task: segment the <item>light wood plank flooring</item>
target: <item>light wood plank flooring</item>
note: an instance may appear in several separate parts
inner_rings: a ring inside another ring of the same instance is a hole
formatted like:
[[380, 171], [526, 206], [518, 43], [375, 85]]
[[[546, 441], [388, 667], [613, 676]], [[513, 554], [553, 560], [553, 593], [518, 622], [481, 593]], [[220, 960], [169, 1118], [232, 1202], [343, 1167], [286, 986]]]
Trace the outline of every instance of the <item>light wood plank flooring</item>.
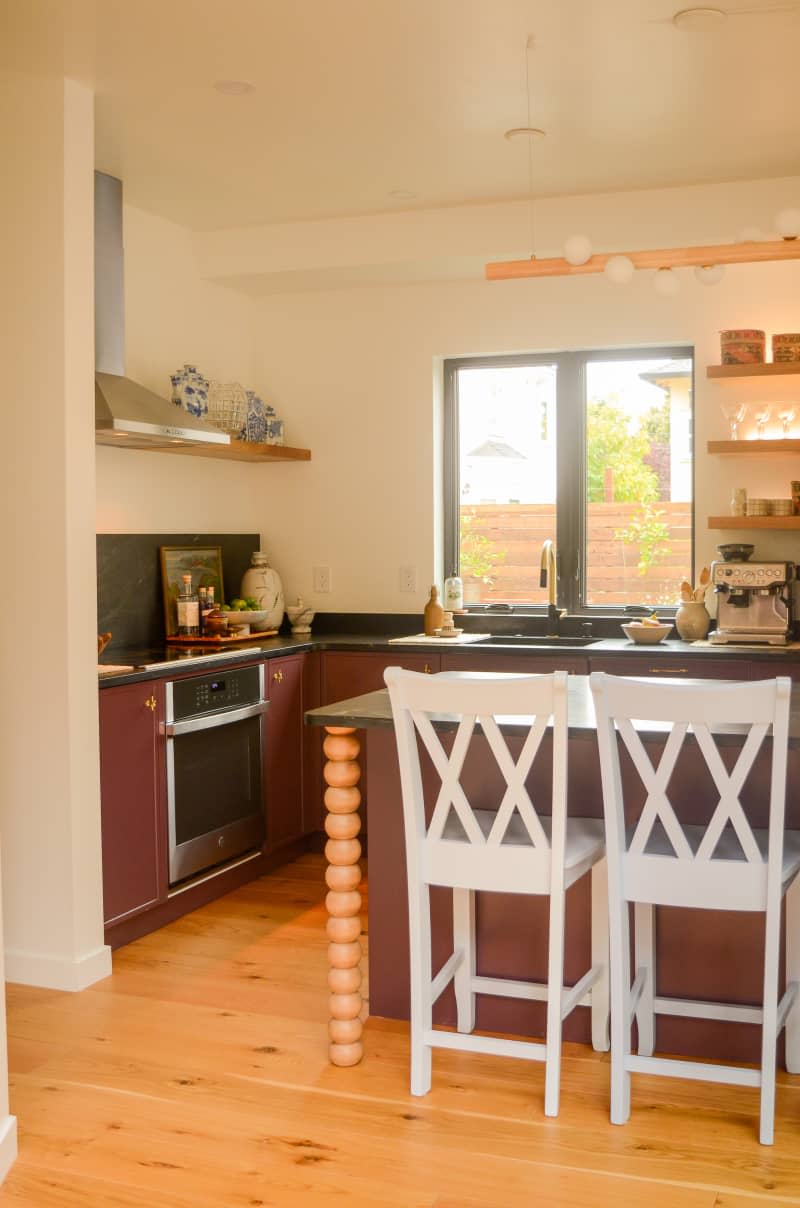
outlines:
[[754, 1090], [636, 1077], [632, 1121], [622, 1129], [608, 1123], [608, 1058], [579, 1045], [566, 1045], [559, 1119], [543, 1117], [543, 1065], [437, 1051], [432, 1094], [415, 1100], [407, 1092], [408, 1029], [392, 1021], [370, 1020], [365, 1031], [366, 1062], [351, 1070], [334, 1069], [326, 1062], [326, 948], [322, 857], [308, 856], [115, 953], [113, 976], [76, 995], [12, 986], [8, 993], [12, 1108], [19, 1118], [20, 1156], [0, 1192], [1, 1208], [294, 1208], [378, 1208], [401, 1205], [416, 1208], [586, 1208], [597, 1205], [699, 1208], [751, 1208], [800, 1203], [800, 1077], [779, 1076], [776, 1145], [765, 1149], [757, 1143], [757, 1094]]

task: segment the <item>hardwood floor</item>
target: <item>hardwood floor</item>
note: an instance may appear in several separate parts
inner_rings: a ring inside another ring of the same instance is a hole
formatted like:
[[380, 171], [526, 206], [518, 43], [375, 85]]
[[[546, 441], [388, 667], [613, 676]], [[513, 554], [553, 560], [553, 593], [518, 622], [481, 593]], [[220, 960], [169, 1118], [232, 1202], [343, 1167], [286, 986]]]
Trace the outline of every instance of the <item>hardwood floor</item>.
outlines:
[[10, 985], [8, 993], [12, 1109], [19, 1119], [20, 1154], [0, 1192], [1, 1208], [295, 1208], [379, 1208], [400, 1205], [422, 1208], [581, 1208], [600, 1205], [699, 1208], [752, 1208], [800, 1202], [800, 1078], [779, 1074], [775, 1147], [763, 1148], [757, 1142], [757, 1091], [636, 1076], [632, 1122], [621, 1128], [608, 1123], [608, 1059], [581, 1046], [565, 1045], [560, 1117], [549, 1121], [542, 1112], [544, 1066], [540, 1064], [439, 1051], [435, 1053], [433, 1091], [421, 1100], [408, 1095], [407, 1027], [374, 1018], [365, 1029], [365, 1062], [352, 1069], [335, 1069], [326, 1062], [327, 972], [322, 856], [308, 856], [116, 952], [112, 977], [77, 995]]

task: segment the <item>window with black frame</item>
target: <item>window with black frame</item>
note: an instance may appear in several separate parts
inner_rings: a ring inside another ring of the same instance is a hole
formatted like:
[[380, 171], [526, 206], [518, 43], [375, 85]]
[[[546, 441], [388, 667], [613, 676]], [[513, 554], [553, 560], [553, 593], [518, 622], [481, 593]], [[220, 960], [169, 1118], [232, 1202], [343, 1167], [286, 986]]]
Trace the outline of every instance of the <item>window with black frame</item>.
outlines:
[[547, 605], [547, 588], [540, 587], [540, 561], [544, 540], [553, 540], [557, 550], [559, 606], [571, 612], [619, 612], [624, 605], [673, 606], [680, 598], [680, 581], [692, 579], [693, 487], [693, 349], [671, 348], [596, 350], [445, 361], [445, 540], [446, 572], [457, 566], [464, 583], [465, 604]]

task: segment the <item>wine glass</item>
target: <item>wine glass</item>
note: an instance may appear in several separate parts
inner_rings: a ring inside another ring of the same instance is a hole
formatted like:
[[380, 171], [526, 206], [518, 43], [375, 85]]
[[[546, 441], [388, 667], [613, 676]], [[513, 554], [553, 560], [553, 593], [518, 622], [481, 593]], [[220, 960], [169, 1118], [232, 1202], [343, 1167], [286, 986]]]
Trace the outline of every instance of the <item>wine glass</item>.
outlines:
[[753, 417], [757, 426], [757, 435], [758, 439], [764, 439], [766, 425], [771, 417], [772, 408], [770, 404], [762, 403], [754, 405], [753, 412]]
[[732, 440], [738, 440], [738, 426], [746, 416], [746, 407], [744, 403], [732, 401], [726, 401], [721, 404], [723, 413], [730, 424], [730, 435]]
[[796, 408], [794, 404], [781, 405], [777, 411], [777, 418], [781, 421], [782, 427], [782, 436], [785, 438], [789, 436], [789, 427], [796, 414]]

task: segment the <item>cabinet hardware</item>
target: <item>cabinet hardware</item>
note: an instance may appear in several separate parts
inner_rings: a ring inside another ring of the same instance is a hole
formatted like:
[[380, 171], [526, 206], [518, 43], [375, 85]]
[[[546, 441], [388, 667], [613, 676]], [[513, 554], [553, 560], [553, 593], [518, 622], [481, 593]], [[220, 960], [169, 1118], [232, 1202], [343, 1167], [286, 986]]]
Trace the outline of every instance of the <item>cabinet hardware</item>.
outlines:
[[157, 706], [157, 702], [154, 696], [151, 695], [144, 703], [153, 713]]
[[658, 667], [652, 667], [648, 670], [650, 674], [664, 674], [669, 675], [688, 674], [688, 669], [685, 667], [678, 668]]
[[426, 662], [423, 669], [424, 673], [428, 674], [432, 674], [432, 670], [431, 666], [427, 663]]
[[283, 679], [283, 671], [279, 669], [274, 671], [272, 677], [273, 681], [277, 683], [282, 683]]

